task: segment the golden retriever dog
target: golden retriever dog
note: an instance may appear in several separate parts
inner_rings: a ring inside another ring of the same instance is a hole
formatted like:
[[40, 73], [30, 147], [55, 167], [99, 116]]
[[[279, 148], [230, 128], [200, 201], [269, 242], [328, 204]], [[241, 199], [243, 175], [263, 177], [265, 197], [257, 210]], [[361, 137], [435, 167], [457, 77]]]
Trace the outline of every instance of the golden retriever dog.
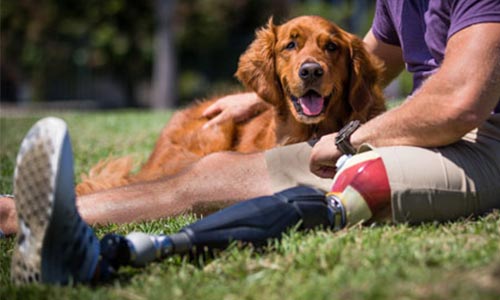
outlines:
[[364, 48], [363, 41], [329, 21], [317, 16], [301, 16], [293, 19], [279, 26], [274, 24], [271, 18], [266, 26], [258, 30], [255, 39], [240, 58], [236, 76], [248, 89], [253, 91], [270, 105], [269, 109], [243, 123], [227, 122], [220, 125], [203, 128], [208, 119], [202, 116], [203, 111], [218, 99], [199, 102], [183, 110], [176, 112], [161, 133], [153, 152], [137, 174], [129, 174], [133, 164], [128, 157], [97, 164], [77, 187], [77, 194], [81, 195], [134, 182], [152, 180], [176, 173], [206, 155], [220, 151], [232, 151], [247, 153], [264, 150], [277, 146], [305, 141], [337, 131], [350, 121], [356, 119], [364, 122], [386, 110], [380, 86], [381, 66]]

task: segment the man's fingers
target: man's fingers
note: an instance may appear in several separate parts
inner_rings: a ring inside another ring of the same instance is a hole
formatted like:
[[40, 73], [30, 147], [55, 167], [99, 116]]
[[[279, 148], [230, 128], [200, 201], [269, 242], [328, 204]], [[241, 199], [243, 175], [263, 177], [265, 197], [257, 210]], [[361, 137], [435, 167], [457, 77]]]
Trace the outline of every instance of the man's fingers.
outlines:
[[336, 168], [334, 167], [326, 166], [322, 166], [311, 170], [314, 174], [322, 178], [332, 178], [334, 177], [336, 173]]
[[220, 113], [215, 117], [211, 119], [206, 123], [203, 125], [203, 129], [209, 128], [209, 127], [217, 125], [225, 121], [227, 118], [225, 113]]
[[210, 106], [206, 109], [203, 111], [202, 116], [204, 117], [211, 118], [216, 115], [221, 113], [222, 111], [222, 109], [216, 103]]
[[220, 106], [218, 101], [206, 108], [202, 114], [203, 118], [204, 117], [210, 118], [222, 112], [222, 108]]

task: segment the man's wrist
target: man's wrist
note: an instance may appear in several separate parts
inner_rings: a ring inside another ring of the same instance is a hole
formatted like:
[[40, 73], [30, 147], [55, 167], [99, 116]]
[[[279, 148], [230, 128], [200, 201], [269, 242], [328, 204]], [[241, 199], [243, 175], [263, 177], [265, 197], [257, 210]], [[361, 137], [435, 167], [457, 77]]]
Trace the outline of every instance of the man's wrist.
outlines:
[[351, 136], [360, 126], [361, 125], [359, 120], [356, 120], [349, 122], [346, 126], [341, 129], [335, 139], [335, 144], [337, 148], [341, 153], [351, 155], [355, 154], [357, 152], [355, 147], [351, 144], [350, 138]]

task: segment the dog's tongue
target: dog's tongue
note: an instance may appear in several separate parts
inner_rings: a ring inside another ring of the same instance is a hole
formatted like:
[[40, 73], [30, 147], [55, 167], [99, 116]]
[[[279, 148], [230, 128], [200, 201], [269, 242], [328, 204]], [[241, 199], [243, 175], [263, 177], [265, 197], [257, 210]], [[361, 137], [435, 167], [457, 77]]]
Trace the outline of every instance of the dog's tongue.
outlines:
[[315, 93], [307, 93], [307, 94], [299, 98], [298, 101], [301, 106], [302, 110], [304, 114], [310, 116], [314, 116], [320, 114], [323, 108], [324, 102], [324, 98], [319, 95]]

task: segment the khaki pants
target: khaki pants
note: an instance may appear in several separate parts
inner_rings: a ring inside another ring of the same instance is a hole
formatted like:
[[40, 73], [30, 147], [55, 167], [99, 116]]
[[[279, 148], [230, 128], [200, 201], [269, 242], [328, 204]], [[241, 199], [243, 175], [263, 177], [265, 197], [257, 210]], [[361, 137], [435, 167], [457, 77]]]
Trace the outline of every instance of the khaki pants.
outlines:
[[[430, 149], [404, 146], [388, 147], [374, 149], [382, 158], [386, 168], [392, 195], [392, 212], [394, 221], [414, 223], [425, 221], [441, 221], [483, 214], [495, 208], [500, 209], [500, 114], [495, 114], [480, 127], [466, 135], [461, 141], [449, 146]], [[272, 183], [275, 192], [297, 185], [309, 185], [328, 191], [332, 183], [332, 179], [322, 179], [309, 172], [309, 158], [311, 147], [307, 142], [273, 149], [266, 152], [266, 160]]]

